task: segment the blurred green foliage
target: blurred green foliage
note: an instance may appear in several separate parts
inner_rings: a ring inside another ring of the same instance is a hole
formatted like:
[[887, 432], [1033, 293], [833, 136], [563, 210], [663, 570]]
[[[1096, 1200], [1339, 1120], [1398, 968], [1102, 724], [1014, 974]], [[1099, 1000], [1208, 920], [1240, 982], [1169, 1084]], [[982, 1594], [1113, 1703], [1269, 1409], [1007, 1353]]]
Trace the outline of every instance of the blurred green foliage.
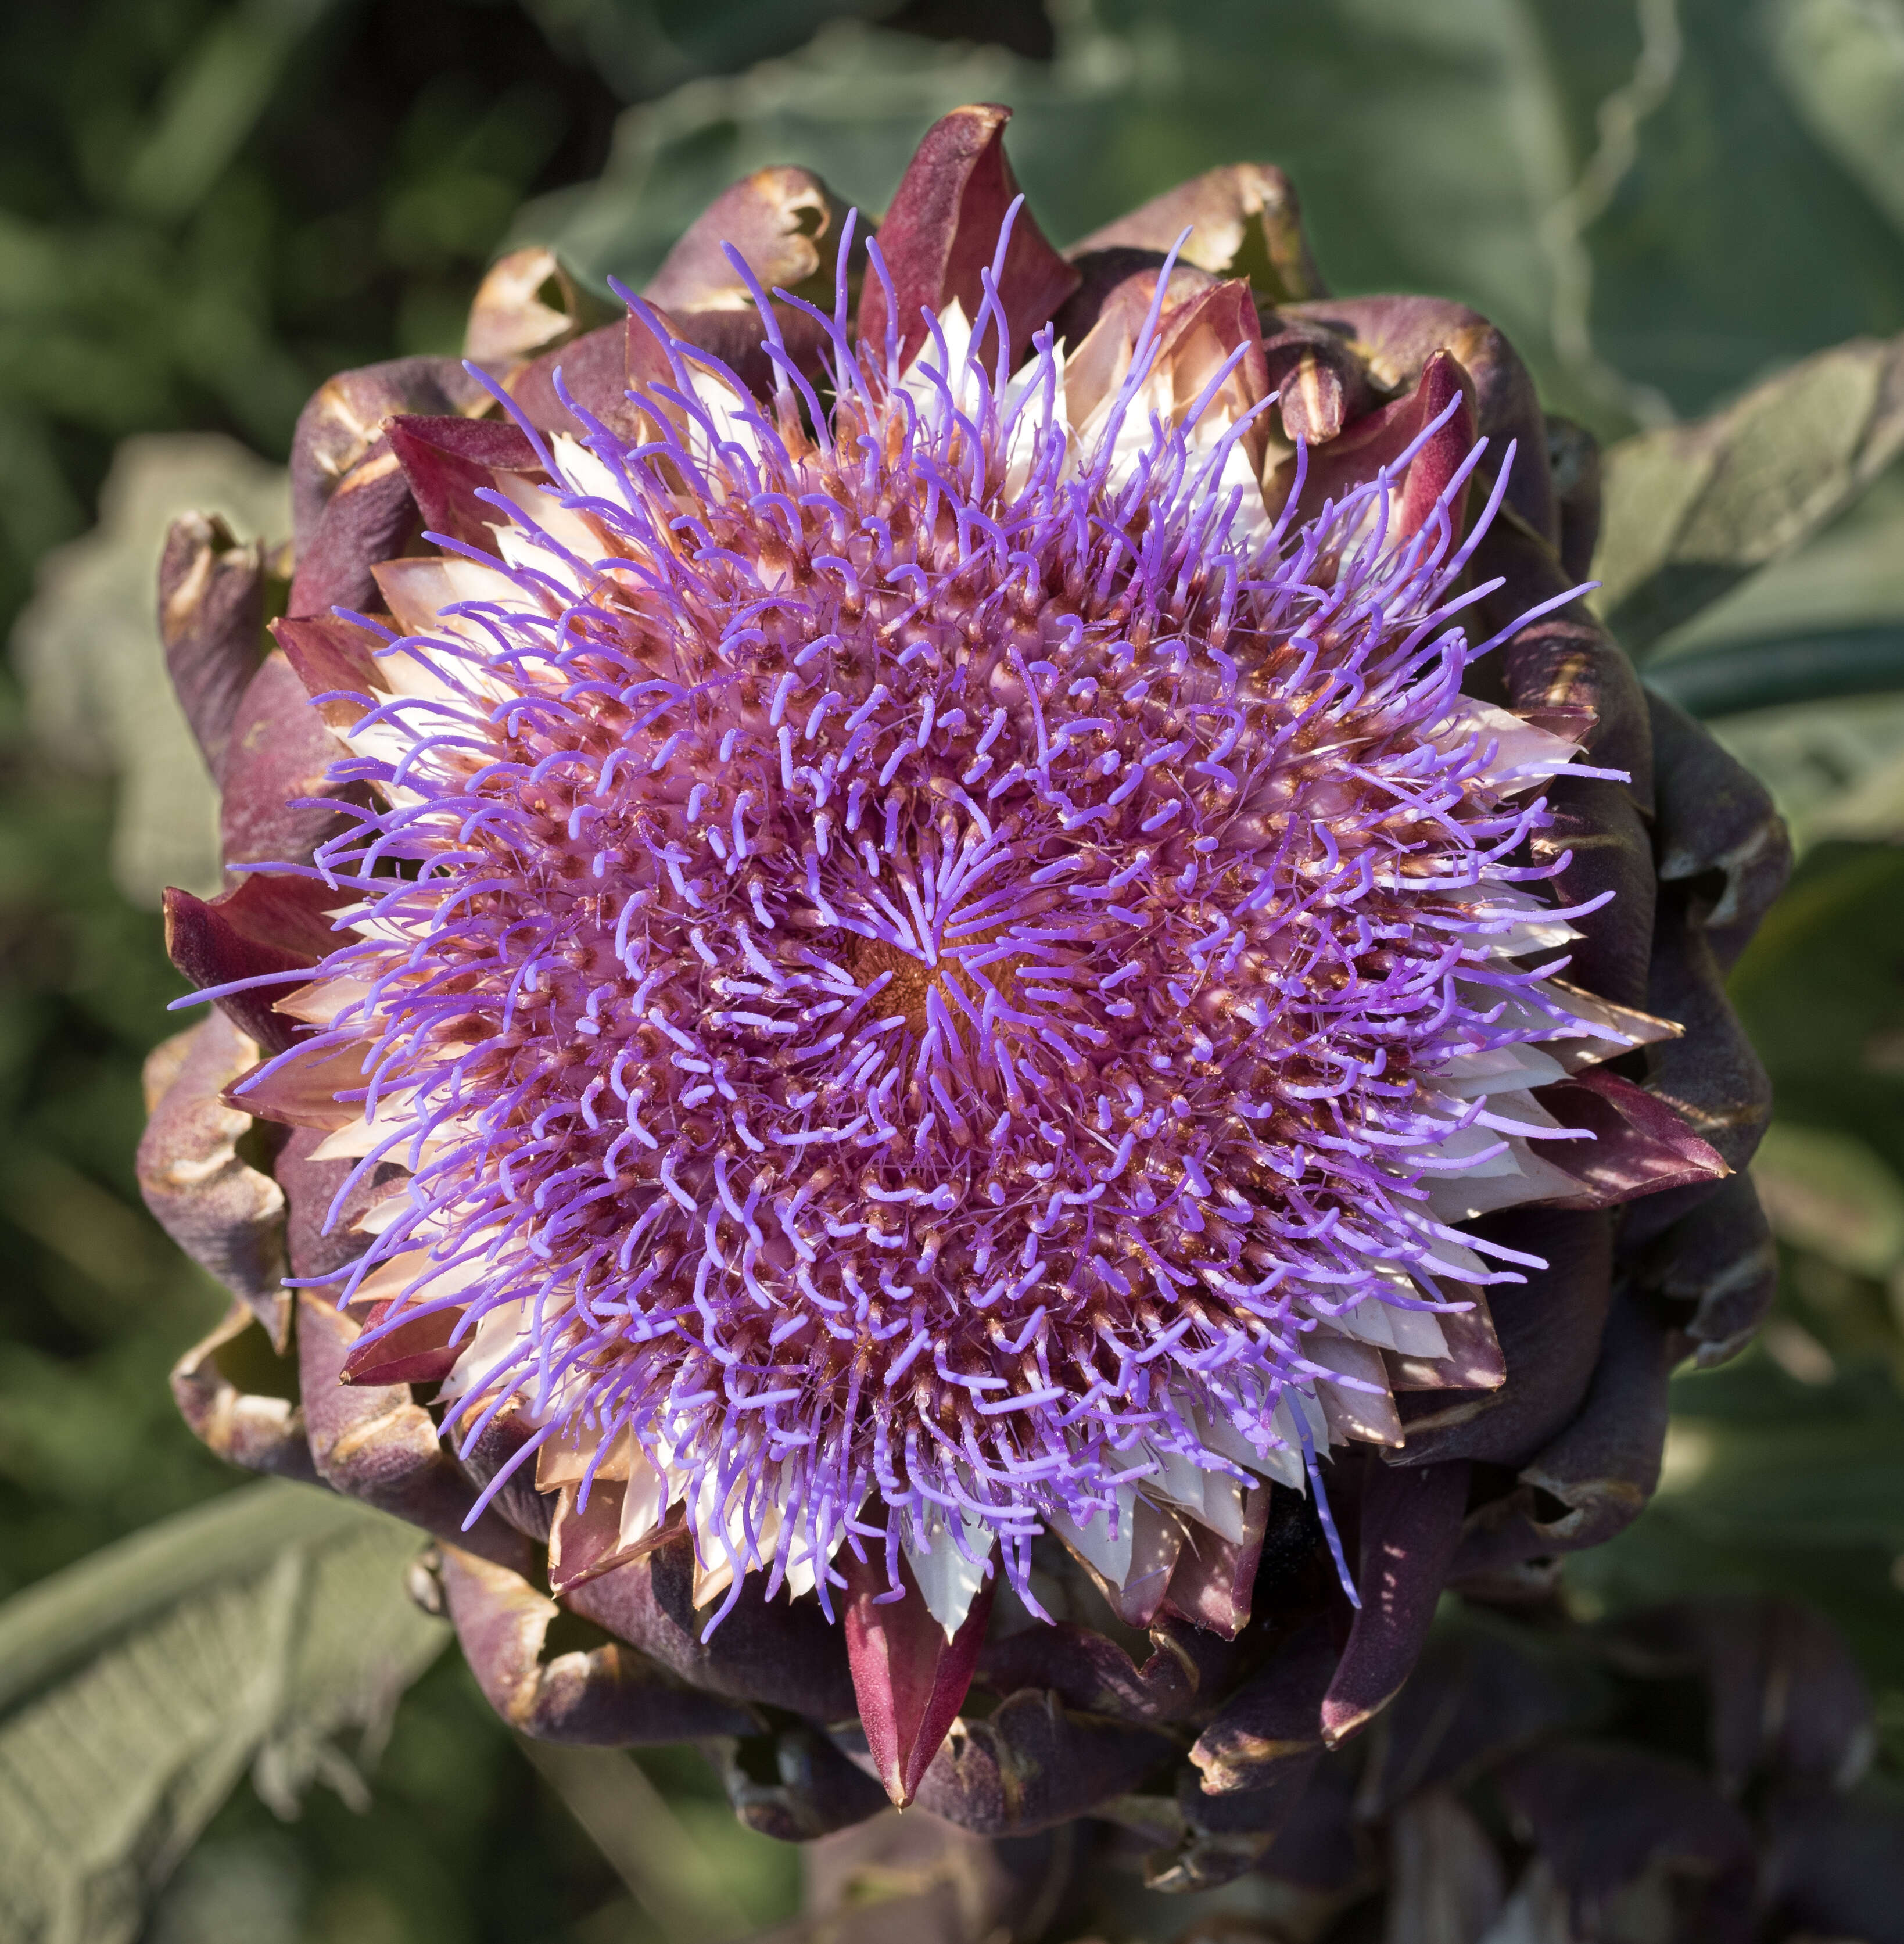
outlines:
[[1732, 991], [1773, 1078], [1779, 1115], [1755, 1171], [1782, 1247], [1780, 1303], [1761, 1343], [1730, 1367], [1675, 1380], [1674, 1426], [1659, 1496], [1629, 1532], [1570, 1568], [1571, 1582], [1600, 1601], [1622, 1604], [1691, 1586], [1798, 1592], [1824, 1606], [1851, 1641], [1878, 1694], [1881, 1733], [1893, 1776], [1904, 1770], [1904, 851], [1895, 844], [1826, 843], [1810, 854], [1733, 975]]
[[598, 166], [616, 103], [594, 76], [563, 63], [517, 7], [475, 0], [415, 0], [400, 7], [344, 0], [120, 0], [63, 7], [33, 1], [0, 17], [0, 69], [9, 76], [0, 171], [0, 604], [11, 610], [37, 553], [88, 524], [91, 500], [114, 443], [134, 430], [195, 426], [226, 429], [265, 453], [281, 457], [302, 400], [328, 371], [402, 349], [454, 344], [469, 289], [524, 194]]
[[[91, 524], [95, 495], [118, 441], [136, 432], [212, 427], [281, 459], [303, 398], [333, 370], [409, 350], [457, 349], [469, 292], [524, 195], [598, 168], [620, 98], [515, 5], [475, 0], [113, 0], [66, 8], [30, 0], [0, 16], [0, 611], [9, 627], [42, 553]], [[152, 913], [128, 906], [106, 872], [114, 807], [111, 779], [75, 772], [29, 737], [15, 681], [0, 673], [0, 1595], [16, 1590], [168, 1513], [244, 1482], [198, 1447], [173, 1412], [164, 1373], [223, 1303], [148, 1219], [132, 1180], [143, 1054], [174, 1026], [164, 1007], [177, 990]], [[453, 1656], [413, 1690], [377, 1770], [379, 1814], [364, 1818], [321, 1787], [290, 1827], [241, 1787], [155, 1913], [151, 1934], [180, 1944], [581, 1936], [565, 1927], [595, 1915], [595, 1937], [660, 1936], [559, 1799], [536, 1777]], [[720, 1835], [720, 1863], [752, 1922], [788, 1907], [792, 1856], [736, 1829], [715, 1779], [694, 1758], [661, 1766], [681, 1816]], [[760, 17], [734, 58], [772, 51], [777, 27]], [[704, 57], [684, 54], [650, 85], [686, 78]]]
[[[1244, 155], [1281, 162], [1301, 188], [1322, 264], [1340, 288], [1410, 288], [1460, 296], [1496, 317], [1523, 346], [1549, 400], [1612, 439], [1712, 409], [1771, 369], [1853, 336], [1904, 331], [1904, 3], [1873, 0], [1053, 0], [1049, 11], [999, 0], [20, 0], [0, 20], [0, 620], [11, 623], [45, 550], [86, 529], [114, 448], [133, 432], [210, 428], [281, 459], [303, 398], [332, 370], [411, 349], [454, 349], [475, 278], [505, 240], [553, 238], [586, 273], [643, 275], [709, 195], [750, 167], [797, 160], [876, 211], [926, 122], [961, 100], [1013, 102], [1014, 160], [1047, 228], [1067, 240], [1186, 174]], [[1783, 1119], [1763, 1169], [1788, 1275], [1767, 1343], [1724, 1371], [1681, 1378], [1666, 1481], [1653, 1511], [1574, 1576], [1583, 1598], [1616, 1603], [1700, 1586], [1803, 1586], [1850, 1631], [1878, 1685], [1891, 1764], [1904, 1759], [1904, 713], [1853, 696], [1727, 716], [1721, 733], [1771, 780], [1810, 846], [1792, 890], [1739, 970], [1736, 992], [1778, 1084]], [[220, 1305], [139, 1207], [129, 1164], [141, 1117], [137, 1070], [176, 989], [151, 914], [127, 906], [106, 875], [113, 788], [33, 743], [12, 681], [0, 678], [0, 1597], [236, 1483], [176, 1423], [163, 1373]], [[238, 1789], [159, 1902], [147, 1934], [160, 1944], [659, 1939], [764, 1922], [791, 1904], [795, 1859], [734, 1826], [710, 1773], [688, 1752], [540, 1773], [518, 1755], [453, 1655], [411, 1690], [376, 1772], [374, 1817], [319, 1789], [291, 1825]], [[1771, 565], [1653, 645], [1656, 669], [1835, 629], [1904, 629], [1904, 494], [1895, 473], [1795, 558]], [[678, 1869], [662, 1885], [595, 1847], [583, 1825], [648, 1777]], [[1784, 654], [1778, 695], [1807, 697], [1807, 660]]]

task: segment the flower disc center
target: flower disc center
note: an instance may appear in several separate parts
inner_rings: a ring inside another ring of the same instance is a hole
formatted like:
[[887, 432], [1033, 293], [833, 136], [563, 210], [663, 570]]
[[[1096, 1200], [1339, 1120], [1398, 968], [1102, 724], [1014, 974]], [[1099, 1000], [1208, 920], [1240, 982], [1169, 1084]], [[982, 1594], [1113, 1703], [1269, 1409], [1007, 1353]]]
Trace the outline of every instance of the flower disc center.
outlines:
[[940, 949], [937, 965], [928, 965], [918, 953], [894, 940], [855, 934], [844, 956], [847, 970], [863, 989], [884, 974], [892, 975], [879, 995], [875, 1008], [881, 1017], [903, 1016], [906, 1031], [922, 1036], [929, 1026], [928, 995], [936, 995], [963, 1038], [970, 1023], [967, 1008], [974, 1012], [983, 1010], [987, 981], [1008, 1007], [1019, 1004], [1018, 974], [1028, 955], [1020, 952], [990, 959], [984, 966], [983, 980], [965, 970], [962, 951], [980, 951], [993, 944], [1007, 928], [1001, 926], [961, 941], [961, 951]]

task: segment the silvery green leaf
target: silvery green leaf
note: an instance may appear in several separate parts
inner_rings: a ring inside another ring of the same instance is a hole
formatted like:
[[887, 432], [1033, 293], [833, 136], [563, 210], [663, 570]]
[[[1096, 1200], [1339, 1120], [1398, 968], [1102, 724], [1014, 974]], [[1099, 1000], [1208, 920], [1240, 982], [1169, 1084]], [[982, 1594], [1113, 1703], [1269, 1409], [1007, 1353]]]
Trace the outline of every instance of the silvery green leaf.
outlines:
[[[1659, 1511], [1714, 1543], [1783, 1549], [1869, 1547], [1895, 1552], [1904, 1548], [1904, 1449], [1895, 1394], [1884, 1401], [1872, 1389], [1857, 1408], [1841, 1395], [1837, 1412], [1786, 1410], [1776, 1423], [1736, 1423], [1683, 1411], [1676, 1419], [1659, 1491]], [[1829, 1381], [1813, 1386], [1822, 1395], [1838, 1388]]]
[[1751, 1167], [1761, 1204], [1779, 1239], [1832, 1262], [1855, 1275], [1882, 1279], [1904, 1256], [1904, 1182], [1868, 1144], [1847, 1130], [1776, 1121], [1767, 1130]]
[[609, 163], [598, 183], [541, 197], [518, 213], [513, 240], [553, 244], [582, 274], [644, 281], [675, 238], [717, 193], [755, 168], [786, 162], [813, 168], [868, 218], [877, 217], [927, 125], [958, 104], [983, 100], [1010, 104], [1012, 164], [1043, 228], [1060, 244], [1083, 235], [1180, 180], [1238, 159], [1274, 160], [1297, 180], [1325, 272], [1347, 288], [1446, 288], [1489, 310], [1538, 358], [1546, 328], [1548, 270], [1536, 230], [1544, 210], [1567, 188], [1573, 163], [1539, 32], [1515, 8], [1479, 8], [1460, 0], [1362, 0], [1354, 7], [1257, 0], [1132, 7], [1113, 2], [1063, 10], [1054, 63], [1031, 62], [995, 45], [938, 42], [850, 20], [835, 20], [798, 51], [731, 77], [698, 78], [624, 112]]
[[1904, 470], [1894, 464], [1860, 500], [1817, 536], [1753, 576], [1662, 641], [1647, 666], [1647, 680], [1692, 713], [1708, 719], [1719, 740], [1770, 786], [1801, 852], [1826, 838], [1891, 839], [1904, 829]]
[[1896, 0], [1775, 0], [1765, 8], [1765, 31], [1776, 70], [1800, 115], [1816, 140], [1840, 162], [1900, 229], [1904, 229], [1904, 7]]
[[1773, 643], [1880, 628], [1904, 628], [1904, 466], [1895, 463], [1842, 514], [1792, 551], [1765, 567], [1659, 642], [1648, 664], [1647, 681], [1663, 684], [1683, 659], [1718, 657], [1745, 644]]
[[1647, 684], [1697, 718], [1711, 719], [1804, 703], [1847, 697], [1876, 695], [1904, 689], [1904, 620], [1890, 623], [1718, 643], [1703, 651], [1657, 660], [1647, 668]]
[[112, 857], [115, 882], [134, 904], [155, 907], [168, 884], [208, 892], [220, 883], [217, 793], [171, 686], [158, 635], [154, 586], [167, 529], [178, 515], [204, 508], [229, 515], [241, 532], [275, 539], [289, 530], [285, 474], [220, 434], [144, 434], [121, 441], [100, 496], [99, 521], [92, 531], [54, 550], [40, 563], [34, 598], [16, 623], [12, 641], [35, 733], [60, 758], [115, 774], [121, 786]]
[[1636, 654], [1827, 524], [1865, 490], [1904, 448], [1904, 340], [1860, 340], [1819, 353], [1754, 389], [1729, 408], [1697, 423], [1644, 433], [1614, 445], [1604, 458], [1604, 524], [1592, 572], [1601, 585], [1598, 601], [1619, 638]]
[[415, 1532], [348, 1499], [275, 1481], [249, 1486], [147, 1530], [30, 1589], [0, 1608], [0, 1935], [40, 1944], [127, 1944], [139, 1933], [146, 1904], [248, 1767], [268, 1803], [288, 1816], [314, 1779], [364, 1801], [362, 1776], [334, 1738], [358, 1729], [361, 1753], [374, 1754], [397, 1699], [442, 1647], [448, 1629], [417, 1609], [405, 1591], [405, 1567], [417, 1549]]
[[1709, 725], [1723, 746], [1767, 784], [1801, 856], [1827, 837], [1883, 838], [1904, 833], [1904, 695], [1845, 696], [1724, 717]]

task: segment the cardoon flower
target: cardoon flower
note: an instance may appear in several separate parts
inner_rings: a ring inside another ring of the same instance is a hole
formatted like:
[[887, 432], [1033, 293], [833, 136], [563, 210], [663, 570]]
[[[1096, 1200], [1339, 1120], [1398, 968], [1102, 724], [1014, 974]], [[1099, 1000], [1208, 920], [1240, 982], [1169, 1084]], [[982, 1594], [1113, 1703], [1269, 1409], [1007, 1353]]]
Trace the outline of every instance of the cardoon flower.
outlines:
[[[243, 628], [208, 625], [214, 569], [182, 543], [168, 584], [174, 668], [225, 783], [234, 888], [170, 908], [174, 957], [223, 1007], [158, 1107], [146, 1157], [156, 1207], [284, 1338], [279, 1220], [298, 1313], [302, 1416], [234, 1392], [203, 1346], [178, 1376], [188, 1415], [245, 1463], [309, 1467], [439, 1534], [448, 1603], [492, 1699], [531, 1731], [612, 1741], [776, 1733], [780, 1785], [732, 1778], [743, 1813], [784, 1835], [837, 1826], [890, 1793], [989, 1829], [1035, 1827], [1126, 1795], [1189, 1748], [1194, 1815], [1163, 1880], [1210, 1881], [1259, 1851], [1314, 1761], [1395, 1691], [1450, 1572], [1498, 1589], [1624, 1523], [1651, 1487], [1671, 1359], [1738, 1340], [1761, 1295], [1742, 1177], [1727, 1180], [1763, 1117], [1712, 958], [1749, 931], [1764, 887], [1740, 881], [1718, 910], [1658, 883], [1648, 717], [1629, 674], [1575, 600], [1590, 479], [1555, 494], [1546, 427], [1499, 335], [1450, 305], [1322, 300], [1285, 185], [1269, 170], [1220, 171], [1060, 257], [1016, 197], [994, 109], [966, 109], [932, 130], [871, 240], [801, 171], [767, 171], [717, 203], [617, 325], [524, 358], [564, 320], [534, 301], [546, 259], [501, 266], [472, 326], [484, 364], [377, 367], [321, 392], [300, 434], [298, 573], [275, 656], [249, 675]], [[1709, 743], [1672, 719], [1683, 809], [1660, 855], [1702, 889], [1768, 814]], [[550, 1591], [623, 1644], [547, 1664], [527, 1540], [545, 1545]], [[271, 1180], [235, 1156], [248, 1116], [280, 1131]], [[1614, 1303], [1611, 1206], [1648, 1196], [1619, 1238], [1633, 1269]], [[761, 1704], [815, 1724], [767, 1730]]]

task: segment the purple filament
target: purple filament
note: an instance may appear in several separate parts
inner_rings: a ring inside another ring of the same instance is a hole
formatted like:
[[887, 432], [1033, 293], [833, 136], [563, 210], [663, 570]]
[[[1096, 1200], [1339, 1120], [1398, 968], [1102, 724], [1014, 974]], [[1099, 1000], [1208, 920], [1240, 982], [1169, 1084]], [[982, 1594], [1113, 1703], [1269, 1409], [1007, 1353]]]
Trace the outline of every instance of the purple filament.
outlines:
[[[1545, 803], [1491, 785], [1488, 737], [1446, 728], [1470, 659], [1450, 517], [1390, 545], [1387, 474], [1287, 529], [1250, 523], [1201, 424], [1138, 417], [1155, 315], [1101, 438], [1079, 450], [1048, 331], [1005, 391], [934, 334], [915, 386], [817, 312], [832, 337], [831, 411], [807, 424], [789, 384], [768, 408], [703, 353], [674, 346], [672, 380], [638, 395], [651, 435], [637, 442], [589, 421], [589, 472], [555, 451], [549, 502], [589, 528], [507, 506], [513, 560], [429, 632], [384, 647], [404, 693], [371, 696], [334, 783], [370, 780], [386, 794], [317, 860], [377, 923], [318, 975], [358, 982], [338, 1020], [276, 1065], [361, 1044], [363, 1100], [412, 1173], [405, 1203], [346, 1284], [403, 1257], [413, 1273], [383, 1327], [435, 1310], [508, 1323], [463, 1395], [463, 1426], [518, 1392], [536, 1415], [635, 1440], [755, 1564], [884, 1524], [920, 1536], [952, 1515], [989, 1527], [1022, 1590], [1032, 1538], [1053, 1511], [1086, 1524], [1172, 1454], [1241, 1477], [1191, 1421], [1192, 1405], [1266, 1453], [1287, 1450], [1277, 1408], [1314, 1325], [1367, 1298], [1396, 1303], [1395, 1267], [1432, 1291], [1450, 1231], [1428, 1210], [1430, 1188], [1503, 1152], [1486, 1109], [1426, 1084], [1450, 1058], [1579, 1029], [1528, 968], [1495, 950], [1521, 913], [1487, 911], [1486, 894], [1553, 874], [1525, 860]], [[1322, 1497], [1312, 1439], [1294, 1402], [1302, 1461]]]

